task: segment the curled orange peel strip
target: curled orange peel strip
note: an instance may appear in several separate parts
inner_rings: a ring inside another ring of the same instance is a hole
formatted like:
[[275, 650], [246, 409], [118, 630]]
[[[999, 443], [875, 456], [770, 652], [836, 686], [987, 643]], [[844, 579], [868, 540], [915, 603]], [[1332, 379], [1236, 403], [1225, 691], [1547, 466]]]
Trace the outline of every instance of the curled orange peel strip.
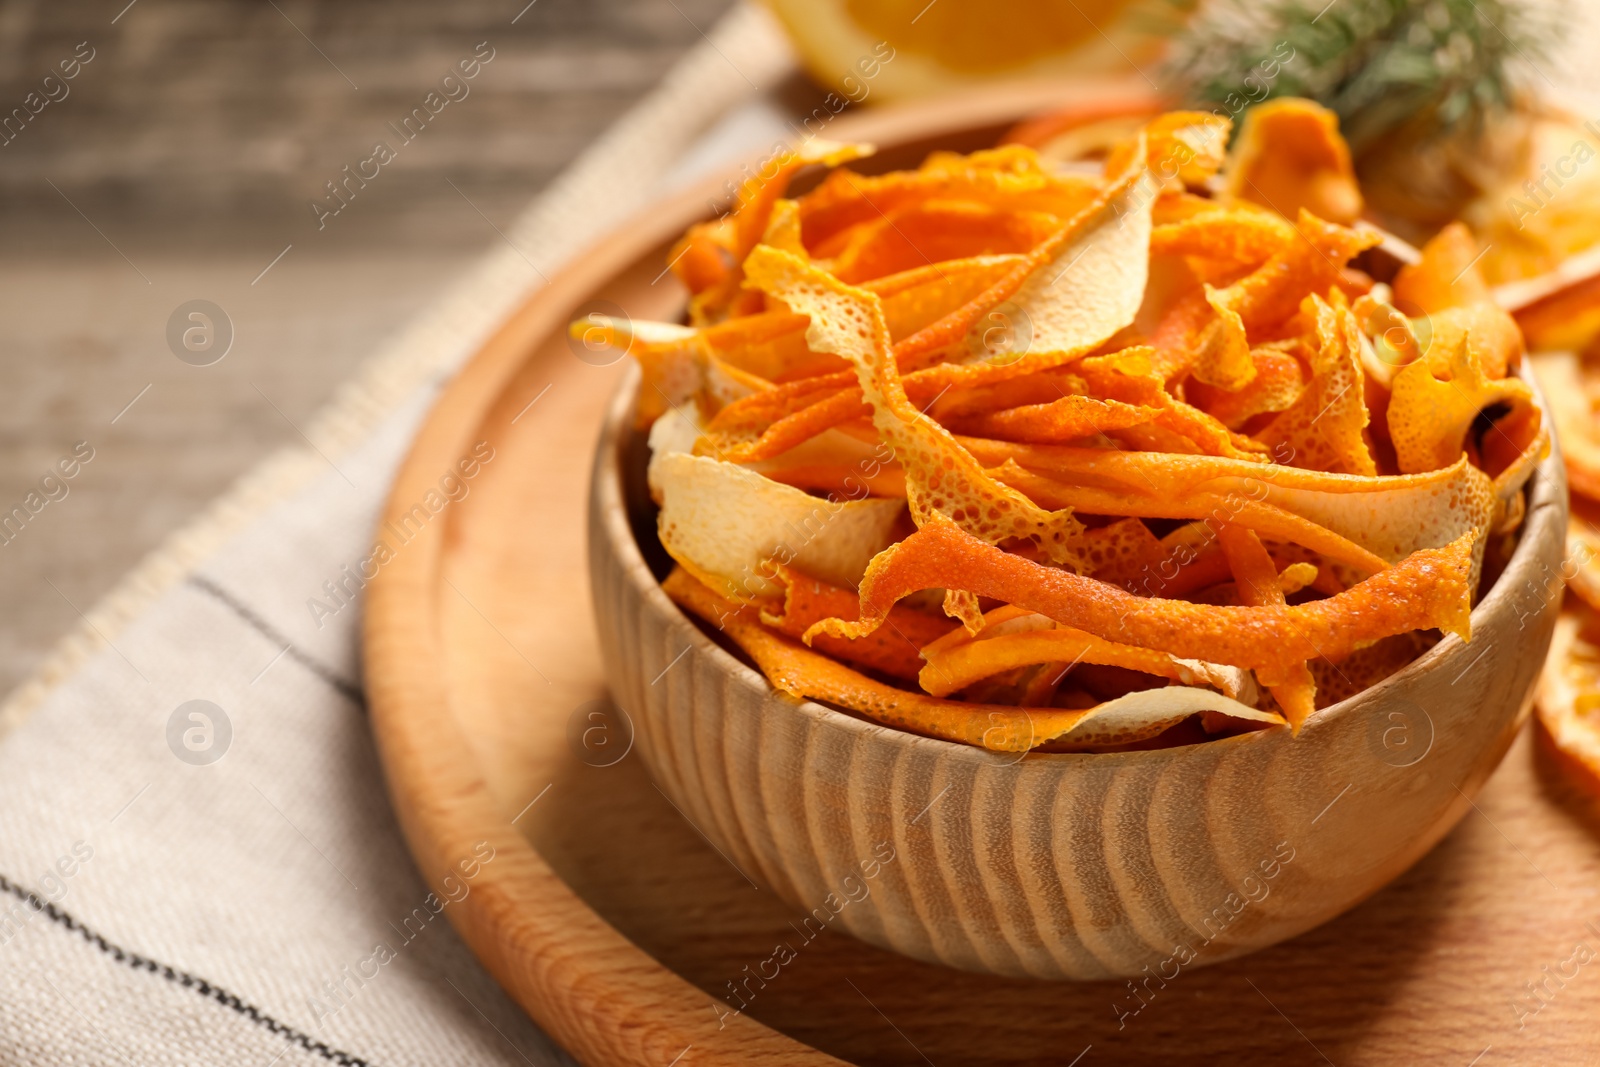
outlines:
[[[882, 626], [861, 639], [820, 637], [813, 646], [830, 655], [907, 681], [915, 681], [924, 664], [920, 649], [953, 631], [950, 621], [896, 604]], [[784, 598], [780, 610], [761, 609], [760, 621], [788, 637], [798, 638], [819, 621], [830, 617], [855, 618], [860, 603], [855, 592], [830, 584], [785, 566], [774, 566], [776, 580], [783, 586]]]
[[[872, 408], [874, 426], [905, 470], [912, 518], [920, 525], [934, 513], [946, 513], [975, 534], [991, 542], [1013, 539], [1030, 541], [1055, 562], [1072, 562], [1081, 525], [1068, 511], [1044, 512], [1022, 494], [991, 478], [946, 430], [924, 415], [909, 401], [895, 365], [879, 299], [873, 294], [850, 286], [787, 253], [758, 247], [745, 264], [752, 282], [796, 311], [809, 316], [808, 343], [813, 349], [837, 353], [854, 364], [863, 394]], [[962, 604], [964, 622], [977, 623], [974, 604]]]
[[1362, 214], [1363, 200], [1348, 147], [1339, 132], [1338, 117], [1331, 111], [1305, 98], [1284, 97], [1257, 105], [1247, 112], [1225, 174], [1226, 190], [1231, 197], [1260, 203], [1291, 219], [1304, 210], [1343, 224], [1353, 223]]
[[1069, 628], [1052, 628], [986, 636], [928, 656], [918, 681], [930, 695], [944, 697], [981, 679], [1015, 668], [1050, 663], [1073, 665], [1084, 663], [1119, 667], [1185, 684], [1209, 684], [1213, 681], [1189, 661], [1181, 661], [1165, 653], [1107, 641], [1085, 632]]
[[754, 609], [725, 600], [681, 570], [675, 570], [663, 583], [663, 590], [678, 604], [712, 624], [748, 654], [774, 687], [794, 697], [822, 700], [845, 707], [883, 724], [938, 738], [1006, 752], [1023, 752], [1069, 732], [1092, 714], [1089, 710], [1031, 709], [945, 700], [900, 689], [874, 680], [762, 624]]
[[1297, 466], [1313, 470], [1371, 476], [1376, 474], [1376, 465], [1365, 437], [1369, 420], [1361, 358], [1361, 334], [1354, 316], [1348, 307], [1335, 307], [1314, 295], [1306, 299], [1305, 311], [1315, 324], [1317, 346], [1312, 358], [1312, 379], [1296, 400], [1255, 437], [1273, 450], [1281, 463], [1293, 462]]
[[[1276, 565], [1257, 535], [1248, 529], [1228, 523], [1219, 530], [1218, 539], [1235, 579], [1240, 600], [1247, 606], [1286, 608], [1285, 593]], [[1305, 662], [1263, 670], [1257, 673], [1278, 703], [1296, 734], [1315, 708], [1315, 682]]]
[[[1020, 619], [1026, 619], [1041, 626], [1053, 626], [1050, 621], [1025, 608], [1015, 605], [1003, 604], [984, 613], [984, 625], [977, 634], [962, 627], [956, 627], [940, 637], [922, 647], [920, 653], [925, 661], [944, 654], [956, 648], [992, 634], [999, 628]], [[853, 608], [852, 620], [859, 615], [859, 597]], [[816, 635], [812, 641], [819, 639], [821, 635]]]
[[1424, 245], [1418, 262], [1404, 266], [1395, 279], [1393, 288], [1397, 305], [1428, 314], [1492, 301], [1491, 293], [1476, 265], [1482, 257], [1476, 240], [1464, 224], [1452, 221]]
[[856, 226], [875, 220], [907, 204], [932, 200], [960, 200], [1071, 217], [1099, 195], [1101, 182], [1093, 178], [1055, 175], [1045, 169], [1031, 150], [1009, 147], [964, 156], [942, 153], [931, 154], [919, 170], [869, 177], [842, 170], [834, 172], [801, 201], [802, 231], [814, 255], [829, 256], [839, 251], [829, 244]]
[[1186, 599], [1205, 589], [1228, 581], [1232, 575], [1226, 559], [1215, 539], [1215, 531], [1208, 523], [1195, 523], [1176, 532], [1199, 527], [1205, 536], [1192, 543], [1175, 541], [1171, 534], [1162, 544], [1163, 552], [1158, 560], [1113, 583], [1141, 596]]
[[1239, 267], [1258, 265], [1286, 248], [1297, 236], [1291, 224], [1275, 214], [1264, 212], [1216, 211], [1157, 226], [1152, 230], [1151, 255], [1194, 256]]
[[971, 257], [1026, 253], [1061, 227], [1063, 221], [1051, 213], [1008, 209], [959, 201], [933, 201], [905, 206], [859, 228], [852, 242], [826, 265], [839, 280], [857, 284], [924, 266]]
[[1081, 395], [1067, 395], [1049, 403], [1018, 406], [962, 420], [958, 428], [962, 434], [989, 437], [1012, 441], [1049, 443], [1071, 441], [1111, 430], [1120, 429], [1150, 422], [1160, 417], [1163, 409], [1125, 404], [1114, 400], [1103, 400]]
[[1358, 253], [1379, 243], [1382, 236], [1372, 231], [1354, 230], [1333, 224], [1303, 211], [1293, 225], [1296, 238], [1257, 269], [1220, 291], [1217, 299], [1240, 316], [1247, 332], [1274, 326], [1300, 311], [1305, 293], [1326, 294], [1330, 288], [1349, 286], [1352, 282], [1344, 267]]
[[1485, 377], [1497, 380], [1519, 365], [1525, 350], [1523, 334], [1514, 318], [1496, 303], [1477, 265], [1481, 259], [1477, 241], [1459, 221], [1447, 226], [1423, 247], [1420, 260], [1403, 268], [1394, 282], [1394, 304], [1419, 321], [1417, 329], [1428, 337], [1425, 349], [1436, 376], [1450, 377], [1450, 362], [1459, 346], [1468, 344]]
[[1267, 461], [1268, 447], [1252, 438], [1233, 431], [1212, 414], [1169, 396], [1156, 420], [1162, 426], [1188, 439], [1195, 447], [1194, 451], [1208, 455], [1260, 462]]
[[1303, 393], [1307, 383], [1300, 361], [1286, 352], [1270, 348], [1256, 348], [1251, 351], [1251, 361], [1256, 373], [1249, 383], [1237, 391], [1229, 391], [1194, 381], [1188, 383], [1187, 394], [1191, 402], [1229, 430], [1237, 431], [1257, 415], [1282, 412], [1293, 406]]
[[1428, 322], [1430, 336], [1425, 352], [1437, 374], [1447, 372], [1451, 354], [1462, 344], [1468, 345], [1487, 379], [1503, 378], [1520, 364], [1525, 351], [1522, 333], [1513, 317], [1497, 305], [1487, 301], [1458, 307], [1449, 308], [1430, 314]]
[[[1360, 558], [1377, 562], [1361, 568], [1369, 572], [1400, 560], [1419, 548], [1437, 548], [1452, 542], [1468, 531], [1488, 527], [1494, 517], [1494, 489], [1488, 478], [1462, 455], [1446, 468], [1411, 475], [1365, 476], [1326, 473], [1282, 465], [1203, 456], [1175, 456], [1067, 446], [1017, 445], [963, 437], [960, 442], [984, 465], [997, 468], [1010, 460], [1025, 469], [1050, 476], [1061, 494], [1098, 492], [1092, 503], [1085, 494], [1078, 509], [1091, 514], [1141, 514], [1145, 517], [1209, 518], [1210, 513], [1174, 515], [1171, 510], [1192, 510], [1201, 503], [1224, 502], [1223, 514], [1238, 513], [1240, 523], [1259, 506], [1262, 516], [1279, 514], [1295, 517], [1305, 527], [1283, 520], [1275, 526], [1294, 541], [1303, 533], [1319, 538], [1320, 550], [1355, 566]], [[1331, 538], [1355, 545], [1366, 555], [1354, 558]], [[1128, 510], [1107, 512], [1120, 499]], [[1162, 503], [1192, 500], [1182, 509]], [[1149, 512], [1160, 506], [1168, 513]]]
[[1126, 496], [1100, 489], [1074, 485], [1029, 472], [1010, 460], [993, 470], [996, 477], [1048, 507], [1069, 508], [1083, 513], [1126, 514], [1144, 518], [1199, 519], [1214, 525], [1229, 523], [1244, 526], [1273, 538], [1299, 544], [1365, 574], [1377, 573], [1389, 565], [1383, 558], [1331, 530], [1285, 510], [1244, 495], [1227, 495], [1220, 493], [1198, 493], [1169, 497]]
[[1174, 301], [1163, 313], [1150, 338], [1150, 343], [1157, 353], [1153, 362], [1153, 373], [1161, 382], [1178, 381], [1186, 377], [1199, 357], [1202, 336], [1215, 320], [1216, 312], [1211, 303], [1211, 293], [1206, 289], [1196, 289]]
[[1084, 747], [1116, 745], [1146, 738], [1184, 718], [1203, 711], [1217, 711], [1237, 719], [1271, 725], [1282, 721], [1278, 716], [1241, 705], [1220, 694], [1180, 686], [1135, 693], [1085, 710], [984, 704], [948, 700], [904, 690], [877, 681], [762, 624], [751, 607], [724, 600], [679, 568], [663, 582], [663, 590], [678, 604], [718, 628], [753, 660], [774, 687], [794, 697], [826, 701], [888, 726], [1001, 752], [1025, 752], [1044, 744], [1061, 741]]
[[1435, 469], [1452, 463], [1463, 454], [1469, 433], [1482, 411], [1503, 403], [1515, 410], [1532, 407], [1532, 393], [1526, 383], [1514, 378], [1492, 379], [1484, 373], [1480, 359], [1468, 337], [1462, 337], [1441, 366], [1431, 351], [1428, 359], [1407, 365], [1395, 376], [1386, 418], [1400, 471], [1408, 473]]
[[774, 202], [759, 242], [808, 258], [809, 254], [803, 243], [798, 202], [792, 199], [780, 198]]
[[695, 226], [669, 251], [669, 265], [693, 294], [690, 304], [691, 320], [700, 325], [721, 318], [739, 291], [741, 276], [738, 266], [766, 232], [774, 207], [783, 197], [792, 174], [808, 164], [821, 164], [830, 167], [872, 154], [876, 149], [866, 144], [844, 144], [811, 137], [796, 150], [782, 152], [763, 162], [759, 171], [741, 183], [733, 213], [721, 219]]
[[875, 556], [862, 581], [859, 621], [832, 619], [815, 624], [805, 635], [861, 636], [878, 627], [893, 603], [919, 589], [956, 587], [1035, 611], [1059, 623], [1113, 641], [1243, 668], [1283, 669], [1313, 658], [1337, 658], [1379, 638], [1412, 630], [1438, 628], [1469, 640], [1473, 532], [1440, 549], [1425, 549], [1337, 595], [1296, 606], [1222, 607], [1139, 597], [1095, 580], [1041, 565], [986, 544], [935, 513], [914, 535]]
[[1204, 291], [1206, 301], [1214, 313], [1214, 318], [1199, 338], [1199, 351], [1190, 372], [1200, 382], [1228, 391], [1237, 391], [1248, 385], [1255, 377], [1256, 371], [1243, 319], [1234, 306], [1237, 291], [1218, 290], [1206, 284]]

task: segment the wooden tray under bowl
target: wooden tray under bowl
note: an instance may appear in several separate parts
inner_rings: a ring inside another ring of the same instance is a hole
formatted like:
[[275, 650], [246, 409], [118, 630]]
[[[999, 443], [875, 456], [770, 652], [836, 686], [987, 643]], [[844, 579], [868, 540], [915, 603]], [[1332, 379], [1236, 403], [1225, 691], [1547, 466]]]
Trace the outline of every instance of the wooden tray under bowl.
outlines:
[[[1600, 809], [1569, 787], [1525, 730], [1464, 821], [1417, 866], [1355, 910], [1280, 947], [1133, 989], [1121, 982], [1070, 984], [984, 977], [908, 960], [830, 930], [808, 941], [796, 930], [799, 914], [740, 873], [654, 788], [606, 696], [588, 593], [584, 521], [588, 474], [598, 427], [625, 365], [589, 363], [567, 344], [564, 324], [591, 301], [606, 300], [641, 318], [675, 316], [684, 295], [661, 271], [665, 249], [716, 192], [712, 184], [657, 207], [532, 297], [446, 390], [399, 473], [385, 518], [399, 518], [477, 449], [480, 461], [466, 497], [450, 504], [385, 566], [369, 590], [364, 651], [373, 725], [396, 810], [420, 869], [438, 890], [484, 840], [497, 850], [446, 914], [480, 959], [544, 1029], [586, 1063], [660, 1066], [714, 1064], [1105, 1064], [1110, 1063], [1417, 1064], [1592, 1063], [1600, 1046], [1600, 960], [1577, 946], [1600, 952]], [[976, 148], [1051, 98], [1010, 90], [949, 103], [838, 120], [832, 136], [878, 140], [883, 167], [913, 164], [928, 147]], [[783, 943], [795, 953], [770, 981], [753, 980]], [[743, 1014], [729, 1014], [728, 983], [755, 992]], [[1338, 797], [1317, 818], [1341, 819]]]

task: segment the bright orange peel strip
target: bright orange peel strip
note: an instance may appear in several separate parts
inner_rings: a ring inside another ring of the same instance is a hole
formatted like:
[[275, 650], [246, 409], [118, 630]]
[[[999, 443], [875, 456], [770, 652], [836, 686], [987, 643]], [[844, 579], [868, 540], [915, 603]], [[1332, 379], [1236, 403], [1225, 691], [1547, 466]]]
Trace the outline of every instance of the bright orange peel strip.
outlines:
[[748, 654], [774, 687], [794, 697], [822, 700], [854, 710], [882, 724], [930, 736], [1005, 752], [1025, 752], [1043, 742], [1062, 736], [1090, 716], [1088, 710], [1032, 709], [951, 701], [902, 690], [870, 678], [762, 624], [754, 608], [741, 606], [722, 598], [681, 570], [675, 570], [663, 583], [663, 589], [677, 603], [714, 625]]
[[1334, 596], [1297, 606], [1223, 607], [1139, 597], [1088, 578], [1041, 565], [986, 544], [935, 513], [918, 532], [875, 557], [862, 580], [860, 619], [854, 623], [834, 618], [814, 625], [806, 635], [861, 636], [878, 627], [894, 602], [921, 589], [958, 585], [972, 592], [1036, 611], [1062, 624], [1112, 640], [1182, 656], [1248, 668], [1282, 668], [1314, 658], [1336, 658], [1379, 638], [1412, 630], [1439, 628], [1469, 640], [1473, 532], [1441, 549], [1421, 549], [1399, 563]]
[[[1282, 608], [1286, 606], [1285, 593], [1274, 561], [1254, 531], [1228, 523], [1219, 530], [1218, 539], [1236, 581], [1240, 600], [1248, 606]], [[1297, 732], [1315, 709], [1315, 683], [1304, 661], [1279, 668], [1258, 670], [1258, 675], [1283, 710], [1293, 730]]]
[[[817, 639], [815, 647], [838, 658], [908, 681], [915, 681], [925, 664], [920, 650], [953, 631], [951, 621], [897, 604], [881, 627], [863, 638], [851, 640], [823, 636]], [[860, 606], [856, 592], [817, 579], [788, 567], [776, 566], [776, 580], [783, 585], [784, 597], [780, 610], [762, 609], [759, 619], [769, 627], [796, 639], [818, 622], [829, 617], [854, 618]]]

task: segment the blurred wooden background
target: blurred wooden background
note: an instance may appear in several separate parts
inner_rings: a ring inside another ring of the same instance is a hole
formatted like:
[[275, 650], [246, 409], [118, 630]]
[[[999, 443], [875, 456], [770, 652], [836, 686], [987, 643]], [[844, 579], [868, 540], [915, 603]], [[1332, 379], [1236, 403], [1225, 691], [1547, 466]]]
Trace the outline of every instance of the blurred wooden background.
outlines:
[[[709, 30], [730, 0], [486, 0], [362, 2], [358, 0], [0, 0], [0, 114], [9, 114], [86, 41], [94, 57], [0, 152], [0, 513], [8, 512], [78, 440], [96, 452], [63, 499], [48, 504], [0, 554], [0, 692], [21, 680], [60, 634], [142, 556], [262, 456], [287, 441], [357, 364], [492, 241], [526, 202]], [[485, 40], [496, 51], [463, 100], [451, 104], [320, 233], [309, 205], [346, 164], [355, 165], [461, 59]], [[236, 337], [226, 359], [204, 368], [184, 364], [167, 348], [166, 322], [177, 305], [198, 298], [214, 301], [231, 317]], [[294, 247], [252, 284], [288, 244]]]

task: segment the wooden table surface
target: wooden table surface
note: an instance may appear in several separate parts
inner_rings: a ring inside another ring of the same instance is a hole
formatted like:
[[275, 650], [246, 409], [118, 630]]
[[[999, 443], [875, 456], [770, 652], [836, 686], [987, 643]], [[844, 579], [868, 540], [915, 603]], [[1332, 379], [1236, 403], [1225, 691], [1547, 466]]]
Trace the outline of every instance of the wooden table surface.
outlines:
[[[95, 459], [13, 540], [0, 548], [0, 692], [10, 689], [121, 575], [263, 455], [290, 441], [337, 384], [491, 242], [531, 197], [709, 30], [729, 0], [542, 0], [376, 1], [138, 0], [0, 1], [0, 111], [8, 114], [74, 53], [93, 56], [0, 154], [0, 512], [8, 512], [77, 441], [88, 441]], [[320, 233], [309, 202], [424, 98], [444, 72], [486, 40], [495, 53], [464, 99], [449, 106]], [[167, 319], [180, 304], [198, 297], [222, 306], [236, 330], [232, 351], [213, 367], [192, 367], [174, 358], [165, 338]], [[255, 284], [251, 282], [289, 244], [293, 248]]]

